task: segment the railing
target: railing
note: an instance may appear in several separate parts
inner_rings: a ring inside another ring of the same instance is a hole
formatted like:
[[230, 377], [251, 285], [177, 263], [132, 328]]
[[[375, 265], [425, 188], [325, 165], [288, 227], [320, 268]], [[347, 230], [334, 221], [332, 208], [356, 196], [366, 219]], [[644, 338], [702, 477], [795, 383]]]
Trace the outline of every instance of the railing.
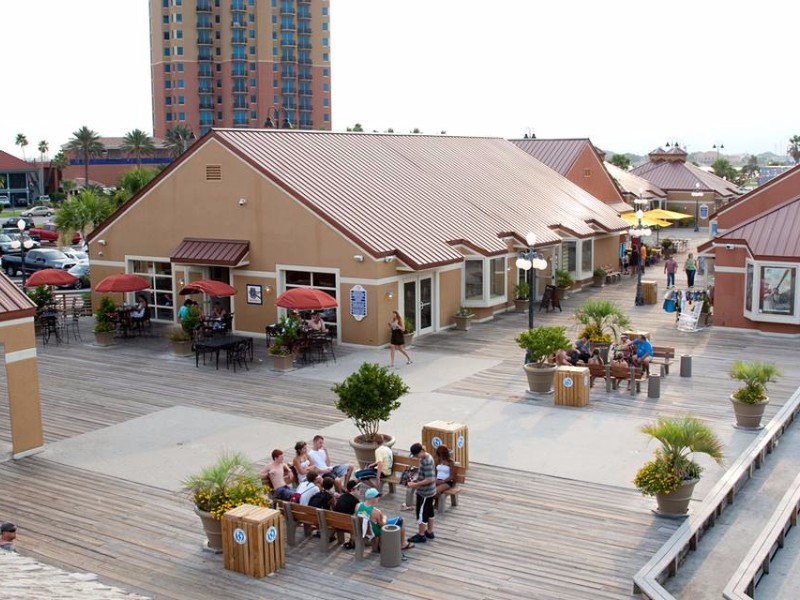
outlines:
[[800, 509], [800, 475], [798, 475], [790, 488], [784, 496], [774, 512], [772, 517], [736, 571], [723, 592], [723, 597], [727, 600], [752, 600], [755, 596], [755, 587], [761, 577], [769, 573], [771, 561], [779, 549], [784, 546], [786, 535], [791, 528], [797, 525], [798, 513]]
[[715, 525], [717, 519], [728, 505], [732, 504], [738, 491], [752, 477], [754, 469], [760, 468], [769, 453], [776, 447], [777, 441], [800, 412], [800, 387], [758, 436], [736, 461], [708, 495], [694, 515], [689, 516], [683, 524], [648, 562], [635, 575], [633, 581], [633, 593], [651, 600], [675, 600], [660, 584], [677, 573], [680, 564], [689, 551], [696, 550], [700, 540], [706, 531]]

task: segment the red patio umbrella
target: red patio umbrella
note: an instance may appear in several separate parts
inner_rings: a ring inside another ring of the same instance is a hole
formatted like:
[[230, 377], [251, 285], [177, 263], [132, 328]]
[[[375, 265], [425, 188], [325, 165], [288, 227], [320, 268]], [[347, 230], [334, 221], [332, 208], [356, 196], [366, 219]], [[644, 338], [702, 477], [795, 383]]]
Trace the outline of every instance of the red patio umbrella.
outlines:
[[275, 305], [279, 307], [296, 310], [317, 310], [338, 307], [338, 302], [334, 297], [323, 291], [311, 288], [292, 288], [280, 295], [275, 301]]
[[79, 279], [66, 271], [59, 269], [50, 268], [37, 271], [28, 277], [25, 283], [25, 287], [36, 287], [40, 285], [63, 286], [73, 284]]
[[151, 284], [148, 280], [136, 275], [123, 273], [111, 275], [106, 277], [95, 287], [95, 291], [103, 293], [121, 293], [137, 291], [150, 288]]
[[190, 295], [204, 293], [213, 297], [224, 297], [233, 296], [237, 293], [237, 289], [221, 281], [209, 280], [199, 280], [187, 284], [186, 286], [179, 291], [179, 295]]

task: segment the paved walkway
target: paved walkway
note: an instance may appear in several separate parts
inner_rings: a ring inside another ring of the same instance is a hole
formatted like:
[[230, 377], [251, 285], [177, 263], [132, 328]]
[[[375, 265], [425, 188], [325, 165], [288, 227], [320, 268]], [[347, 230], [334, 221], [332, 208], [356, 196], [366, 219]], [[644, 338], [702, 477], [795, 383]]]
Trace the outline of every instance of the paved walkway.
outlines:
[[148, 600], [143, 596], [128, 593], [116, 588], [107, 586], [95, 581], [96, 577], [91, 574], [82, 574], [71, 573], [43, 564], [32, 558], [0, 550], [0, 597], [6, 600]]

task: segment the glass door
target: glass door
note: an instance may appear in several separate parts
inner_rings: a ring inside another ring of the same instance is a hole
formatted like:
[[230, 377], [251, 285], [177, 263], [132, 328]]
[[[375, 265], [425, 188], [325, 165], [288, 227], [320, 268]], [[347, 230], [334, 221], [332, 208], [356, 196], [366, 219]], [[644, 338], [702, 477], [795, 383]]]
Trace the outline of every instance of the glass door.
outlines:
[[433, 276], [426, 276], [403, 282], [403, 317], [405, 322], [414, 324], [413, 328], [419, 335], [433, 331]]

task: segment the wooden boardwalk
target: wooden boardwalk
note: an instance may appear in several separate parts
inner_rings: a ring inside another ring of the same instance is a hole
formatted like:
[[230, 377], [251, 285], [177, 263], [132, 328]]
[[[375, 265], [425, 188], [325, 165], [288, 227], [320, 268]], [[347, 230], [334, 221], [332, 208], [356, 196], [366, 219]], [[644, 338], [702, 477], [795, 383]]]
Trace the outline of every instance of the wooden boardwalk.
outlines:
[[[0, 519], [14, 519], [20, 526], [18, 550], [65, 569], [95, 571], [102, 581], [154, 598], [185, 599], [226, 598], [453, 598], [476, 599], [558, 598], [563, 599], [630, 598], [632, 576], [680, 524], [655, 518], [649, 509], [652, 504], [635, 490], [520, 472], [485, 464], [473, 464], [459, 507], [436, 519], [437, 540], [411, 550], [400, 569], [383, 569], [375, 555], [356, 563], [352, 552], [340, 549], [322, 555], [312, 540], [288, 550], [287, 569], [260, 581], [224, 571], [220, 557], [201, 552], [202, 531], [187, 499], [176, 493], [62, 465], [37, 457], [0, 463]], [[84, 344], [39, 347], [45, 441], [56, 442], [178, 405], [319, 429], [340, 421], [329, 383], [271, 373], [265, 360], [243, 373], [203, 368], [169, 356], [164, 340], [154, 336], [103, 350]], [[693, 334], [675, 332], [672, 319], [657, 306], [634, 308], [632, 280], [598, 290], [587, 289], [564, 302], [564, 313], [536, 313], [536, 324], [566, 324], [574, 331], [571, 314], [587, 298], [601, 296], [620, 302], [634, 319], [634, 327], [650, 330], [658, 345], [676, 346], [677, 354], [692, 353], [694, 378], [680, 379], [677, 364], [663, 383], [659, 400], [594, 388], [588, 410], [650, 416], [691, 412], [712, 421], [731, 421], [727, 396], [734, 387], [725, 374], [732, 358], [761, 358], [777, 362], [786, 374], [771, 390], [770, 416], [800, 383], [800, 374], [791, 369], [797, 341], [713, 329]], [[497, 366], [440, 388], [437, 392], [489, 397], [510, 402], [527, 402], [520, 351], [512, 338], [527, 325], [527, 315], [508, 313], [465, 332], [449, 331], [419, 339], [416, 345], [459, 356], [490, 357], [501, 361]], [[7, 403], [0, 400], [0, 443], [9, 441]], [[350, 456], [346, 440], [328, 439], [335, 456]], [[388, 513], [395, 514], [400, 496], [384, 499]], [[257, 343], [257, 358], [265, 359], [264, 343]], [[265, 439], [265, 453], [273, 446]]]

